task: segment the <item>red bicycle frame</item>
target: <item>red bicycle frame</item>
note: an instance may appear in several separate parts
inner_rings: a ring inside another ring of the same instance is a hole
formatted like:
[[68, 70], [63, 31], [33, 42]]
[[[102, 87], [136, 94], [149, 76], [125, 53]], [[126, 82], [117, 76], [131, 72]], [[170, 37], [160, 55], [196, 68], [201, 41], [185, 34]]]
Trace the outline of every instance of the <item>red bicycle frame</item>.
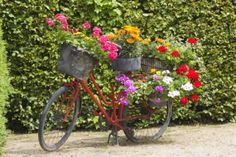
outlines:
[[[105, 97], [99, 87], [92, 73], [90, 75], [90, 79], [95, 87], [98, 94], [101, 99], [104, 103], [104, 104], [112, 106], [112, 111], [111, 116], [109, 115], [108, 114], [105, 109], [100, 102], [96, 97], [92, 91], [90, 89], [85, 81], [81, 80], [77, 80], [75, 79], [74, 81], [67, 83], [65, 83], [65, 86], [73, 88], [72, 92], [73, 94], [72, 101], [71, 101], [66, 113], [64, 117], [64, 121], [66, 121], [69, 114], [80, 92], [81, 87], [86, 92], [87, 92], [98, 107], [101, 112], [99, 113], [96, 111], [94, 111], [94, 114], [98, 116], [104, 115], [108, 122], [112, 125], [116, 126], [118, 130], [119, 129], [124, 129], [123, 125], [121, 125], [122, 120], [123, 121], [127, 121], [137, 119], [147, 119], [151, 117], [148, 115], [139, 115], [127, 117], [123, 117], [123, 113], [124, 105], [120, 104], [118, 100], [119, 100], [121, 96], [121, 92], [119, 92], [117, 97], [115, 97], [115, 94], [114, 85], [111, 84], [111, 95], [108, 97], [112, 100], [111, 101], [107, 101]], [[117, 111], [118, 108], [118, 113]]]
[[[125, 120], [122, 116], [124, 105], [120, 104], [119, 104], [118, 100], [120, 99], [121, 94], [120, 92], [116, 98], [115, 95], [114, 85], [111, 85], [111, 95], [108, 97], [112, 100], [111, 101], [107, 101], [106, 99], [95, 80], [93, 74], [90, 74], [90, 79], [95, 87], [98, 94], [102, 101], [107, 105], [111, 105], [112, 107], [112, 111], [111, 116], [109, 115], [108, 114], [105, 109], [100, 102], [96, 97], [92, 91], [90, 89], [85, 81], [81, 80], [77, 80], [75, 79], [74, 81], [67, 83], [65, 83], [65, 86], [74, 88], [73, 89], [73, 97], [71, 102], [64, 117], [64, 121], [66, 121], [68, 116], [70, 112], [73, 107], [75, 101], [76, 101], [78, 94], [80, 94], [80, 92], [81, 86], [83, 90], [89, 94], [92, 99], [98, 107], [101, 112], [101, 114], [97, 113], [99, 112], [94, 111], [94, 114], [98, 116], [104, 115], [110, 124], [114, 125], [119, 129], [123, 129], [123, 127], [120, 123], [120, 122]], [[117, 108], [118, 110], [118, 115], [117, 112]]]

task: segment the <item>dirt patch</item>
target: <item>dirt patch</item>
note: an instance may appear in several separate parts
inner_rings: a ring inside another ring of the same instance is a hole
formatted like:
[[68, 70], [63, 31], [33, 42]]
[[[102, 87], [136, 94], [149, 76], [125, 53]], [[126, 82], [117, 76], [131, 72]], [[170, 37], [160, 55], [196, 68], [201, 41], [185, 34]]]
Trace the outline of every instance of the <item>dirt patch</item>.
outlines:
[[230, 124], [218, 125], [209, 125], [187, 126], [181, 126], [169, 127], [168, 129], [162, 137], [154, 143], [144, 144], [134, 144], [126, 140], [123, 133], [119, 132], [120, 136], [120, 146], [112, 146], [107, 144], [107, 139], [109, 132], [75, 132], [72, 134], [67, 142], [59, 151], [50, 153], [43, 151], [38, 144], [37, 134], [17, 135], [12, 134], [8, 138], [5, 149], [6, 153], [3, 155], [6, 157], [73, 157], [119, 157], [123, 156], [128, 157], [145, 157], [143, 156], [152, 157], [222, 157], [236, 157], [236, 123], [228, 123]]

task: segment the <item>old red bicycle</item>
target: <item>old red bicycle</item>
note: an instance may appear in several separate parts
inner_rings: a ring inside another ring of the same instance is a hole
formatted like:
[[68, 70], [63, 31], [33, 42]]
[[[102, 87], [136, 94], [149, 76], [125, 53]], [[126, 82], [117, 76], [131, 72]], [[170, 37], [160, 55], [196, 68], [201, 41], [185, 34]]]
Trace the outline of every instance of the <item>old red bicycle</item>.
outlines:
[[[107, 99], [101, 90], [94, 77], [93, 73], [90, 73], [90, 80], [98, 96], [97, 98], [87, 83], [87, 81], [76, 79], [70, 82], [66, 83], [53, 94], [44, 108], [40, 120], [38, 135], [40, 146], [47, 151], [54, 151], [60, 148], [66, 141], [75, 127], [76, 123], [76, 119], [80, 116], [82, 103], [82, 91], [88, 94], [94, 102], [98, 108], [90, 111], [95, 115], [99, 117], [99, 124], [101, 129], [110, 129], [112, 130], [108, 138], [108, 143], [112, 138], [112, 143], [118, 144], [118, 131], [120, 130], [124, 131], [125, 136], [131, 141], [137, 143], [141, 143], [155, 140], [160, 138], [169, 125], [172, 113], [172, 103], [168, 100], [161, 104], [157, 105], [152, 105], [146, 102], [140, 101], [134, 101], [134, 103], [127, 106], [120, 104], [118, 100], [121, 96], [121, 92], [117, 91], [112, 83], [110, 95]], [[160, 119], [160, 121], [153, 122], [153, 119]], [[152, 119], [152, 123], [148, 122]]]

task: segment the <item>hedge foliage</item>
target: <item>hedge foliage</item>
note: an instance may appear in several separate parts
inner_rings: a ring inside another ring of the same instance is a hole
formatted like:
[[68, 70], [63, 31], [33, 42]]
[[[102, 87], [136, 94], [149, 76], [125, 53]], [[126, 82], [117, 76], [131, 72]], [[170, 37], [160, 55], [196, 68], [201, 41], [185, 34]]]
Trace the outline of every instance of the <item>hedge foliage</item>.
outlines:
[[[45, 19], [52, 16], [56, 13], [61, 12], [70, 18], [71, 24], [78, 23], [82, 24], [83, 21], [89, 21], [94, 25], [101, 26], [107, 33], [114, 27], [120, 27], [125, 24], [134, 24], [140, 26], [146, 35], [154, 35], [162, 38], [166, 38], [170, 35], [185, 38], [192, 36], [198, 38], [203, 45], [205, 51], [199, 52], [199, 56], [203, 57], [207, 71], [204, 75], [204, 93], [200, 103], [194, 106], [182, 107], [175, 108], [173, 119], [176, 122], [192, 122], [196, 121], [209, 122], [219, 122], [236, 121], [236, 98], [235, 77], [233, 76], [235, 73], [236, 19], [235, 11], [236, 5], [234, 1], [230, 0], [226, 0], [222, 1], [218, 0], [212, 1], [205, 0], [197, 1], [191, 0], [187, 1], [171, 0], [129, 0], [131, 1], [123, 0], [52, 0], [48, 1], [40, 0], [27, 0], [29, 1], [18, 0], [12, 1], [8, 0], [4, 0], [0, 7], [0, 13], [3, 19], [4, 37], [8, 44], [8, 54], [11, 64], [11, 73], [14, 78], [11, 83], [17, 91], [11, 97], [8, 111], [9, 127], [15, 130], [22, 130], [26, 129], [32, 131], [37, 129], [38, 125], [38, 119], [43, 106], [51, 93], [60, 85], [63, 77], [56, 70], [56, 65], [58, 57], [58, 47], [56, 39], [49, 35], [45, 23]], [[105, 63], [99, 69], [100, 75], [97, 76], [101, 85], [107, 93], [109, 90], [109, 80], [104, 79], [113, 76]], [[97, 119], [85, 112], [84, 116], [79, 119], [78, 123], [85, 127], [94, 127]], [[85, 104], [92, 106], [91, 100], [88, 97], [84, 97]]]
[[5, 105], [7, 102], [8, 96], [10, 89], [10, 83], [8, 70], [7, 63], [7, 56], [5, 48], [5, 43], [2, 39], [2, 31], [1, 26], [2, 22], [0, 18], [0, 157], [2, 153], [2, 148], [5, 142], [7, 134], [6, 128], [5, 123], [6, 125], [6, 120], [5, 116], [6, 110]]

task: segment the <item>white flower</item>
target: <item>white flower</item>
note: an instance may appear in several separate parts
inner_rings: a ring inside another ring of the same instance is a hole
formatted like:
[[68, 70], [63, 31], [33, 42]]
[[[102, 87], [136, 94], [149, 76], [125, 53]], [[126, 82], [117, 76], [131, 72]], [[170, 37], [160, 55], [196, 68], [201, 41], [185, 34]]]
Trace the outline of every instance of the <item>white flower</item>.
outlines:
[[189, 91], [193, 90], [193, 85], [189, 82], [187, 82], [187, 83], [181, 86], [181, 89], [182, 87], [185, 91]]
[[166, 70], [162, 71], [162, 73], [163, 75], [168, 74], [170, 74], [170, 71], [169, 70]]
[[173, 80], [174, 79], [168, 76], [164, 76], [163, 78], [163, 82], [167, 83], [165, 84], [170, 84]]
[[180, 95], [180, 92], [176, 90], [174, 91], [172, 91], [168, 92], [168, 97], [174, 98], [175, 97]]

